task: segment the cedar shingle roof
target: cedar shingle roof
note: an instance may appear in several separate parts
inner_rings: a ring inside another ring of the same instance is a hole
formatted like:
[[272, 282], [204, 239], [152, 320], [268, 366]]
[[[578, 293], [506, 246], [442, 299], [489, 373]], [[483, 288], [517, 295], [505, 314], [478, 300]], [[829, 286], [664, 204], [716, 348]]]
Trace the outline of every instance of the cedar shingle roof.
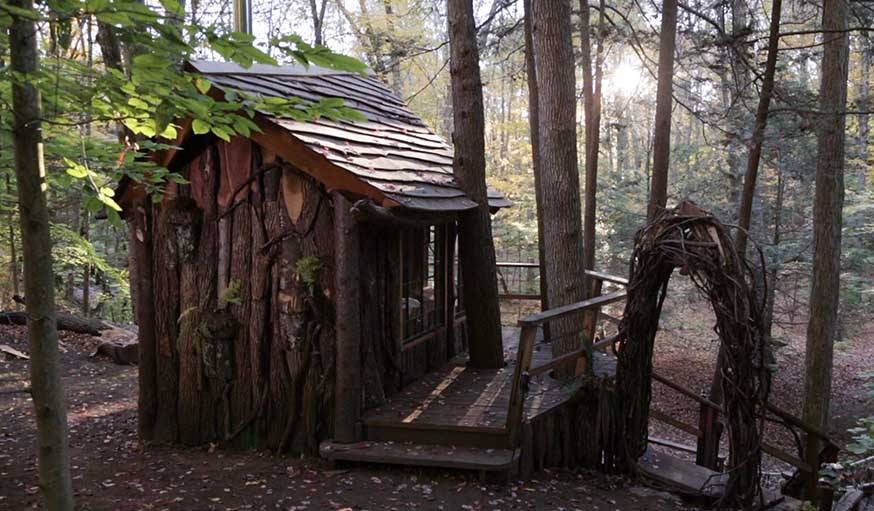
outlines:
[[[248, 69], [229, 63], [195, 61], [190, 65], [219, 89], [232, 89], [265, 97], [296, 97], [311, 101], [329, 98], [342, 98], [346, 107], [356, 108], [367, 120], [362, 122], [332, 121], [324, 118], [305, 122], [273, 117], [271, 121], [286, 130], [313, 151], [322, 155], [335, 165], [349, 172], [403, 206], [412, 209], [438, 211], [462, 211], [476, 206], [461, 190], [452, 175], [453, 148], [434, 132], [382, 83], [373, 77], [310, 66], [272, 66], [255, 64]], [[511, 204], [499, 192], [489, 189], [489, 206], [505, 207]]]

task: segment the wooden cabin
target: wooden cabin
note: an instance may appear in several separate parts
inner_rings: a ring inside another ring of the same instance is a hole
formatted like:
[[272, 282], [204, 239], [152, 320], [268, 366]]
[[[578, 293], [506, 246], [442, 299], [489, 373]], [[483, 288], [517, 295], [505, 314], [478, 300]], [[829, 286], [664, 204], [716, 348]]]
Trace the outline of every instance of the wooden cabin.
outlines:
[[[210, 82], [216, 98], [232, 89], [269, 97], [340, 98], [367, 118], [359, 122], [336, 122], [325, 119], [304, 122], [258, 114], [255, 120], [262, 131], [224, 141], [212, 135], [195, 135], [186, 121], [180, 121], [178, 148], [153, 155], [160, 163], [186, 177], [186, 184], [168, 183], [160, 202], [154, 203], [138, 183], [124, 182], [119, 193], [132, 233], [132, 284], [140, 333], [140, 430], [145, 442], [199, 444], [209, 442], [313, 453], [321, 440], [331, 437], [349, 441], [361, 438], [360, 412], [384, 403], [386, 398], [466, 350], [464, 307], [460, 300], [455, 242], [458, 214], [477, 206], [458, 186], [452, 174], [452, 149], [382, 83], [372, 77], [312, 67], [255, 65], [247, 69], [229, 63], [193, 62], [188, 65]], [[510, 204], [498, 193], [490, 190], [488, 201], [493, 212]]]

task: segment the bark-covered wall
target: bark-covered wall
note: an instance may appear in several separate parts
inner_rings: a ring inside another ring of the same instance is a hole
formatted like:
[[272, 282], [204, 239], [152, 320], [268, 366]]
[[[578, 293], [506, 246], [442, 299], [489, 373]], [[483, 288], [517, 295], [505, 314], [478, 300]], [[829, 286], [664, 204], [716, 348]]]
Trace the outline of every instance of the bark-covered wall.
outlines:
[[[319, 441], [332, 435], [335, 370], [333, 200], [320, 183], [243, 138], [211, 145], [188, 164], [188, 184], [170, 186], [160, 204], [151, 205], [155, 343], [154, 380], [154, 393], [141, 388], [141, 395], [155, 396], [154, 405], [141, 410], [145, 422], [155, 426], [144, 430], [147, 442], [198, 445], [206, 442], [305, 453], [316, 453]], [[443, 364], [446, 356], [446, 330], [416, 351], [401, 353], [399, 325], [400, 288], [398, 228], [367, 223], [360, 225], [361, 397], [364, 410], [382, 403], [417, 371]], [[414, 356], [425, 360], [415, 365], [405, 359]], [[132, 275], [146, 274], [134, 268]]]
[[304, 452], [315, 452], [319, 439], [330, 436], [333, 393], [334, 333], [331, 299], [333, 291], [333, 237], [331, 200], [319, 184], [287, 164], [272, 160], [244, 139], [212, 146], [189, 164], [189, 183], [170, 190], [153, 215], [157, 396], [153, 442], [196, 444], [212, 442]]

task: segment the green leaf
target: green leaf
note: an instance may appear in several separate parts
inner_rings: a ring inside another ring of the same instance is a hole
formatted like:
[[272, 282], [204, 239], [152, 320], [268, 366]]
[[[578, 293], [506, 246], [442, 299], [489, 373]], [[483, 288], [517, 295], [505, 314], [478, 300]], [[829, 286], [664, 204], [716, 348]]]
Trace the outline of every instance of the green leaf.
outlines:
[[227, 142], [230, 142], [231, 135], [229, 131], [222, 127], [218, 126], [212, 126], [211, 130], [213, 134], [214, 134], [221, 139]]
[[112, 197], [107, 196], [103, 194], [98, 194], [97, 198], [101, 202], [108, 207], [118, 212], [122, 212], [122, 209], [116, 202]]
[[208, 123], [200, 119], [194, 119], [192, 122], [192, 129], [195, 135], [199, 135], [208, 133], [212, 127]]
[[84, 166], [74, 161], [64, 157], [64, 160], [67, 165], [66, 173], [71, 176], [75, 178], [80, 179], [85, 178], [88, 174], [88, 169]]
[[211, 87], [211, 83], [207, 79], [199, 77], [195, 79], [195, 85], [198, 91], [202, 94], [207, 94]]

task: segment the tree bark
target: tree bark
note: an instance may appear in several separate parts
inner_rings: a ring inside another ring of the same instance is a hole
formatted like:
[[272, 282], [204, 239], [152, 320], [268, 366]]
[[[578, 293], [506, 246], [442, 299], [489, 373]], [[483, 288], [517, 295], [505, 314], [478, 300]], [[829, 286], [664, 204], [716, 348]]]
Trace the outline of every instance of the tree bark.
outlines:
[[828, 426], [835, 327], [837, 323], [839, 298], [842, 212], [844, 193], [845, 117], [841, 112], [845, 109], [847, 94], [849, 40], [847, 32], [848, 0], [824, 0], [822, 28], [825, 34], [820, 87], [820, 120], [818, 136], [814, 202], [813, 279], [811, 289], [805, 360], [806, 369], [803, 417], [806, 422], [822, 429]]
[[658, 73], [657, 96], [653, 149], [653, 163], [648, 217], [651, 221], [659, 210], [665, 208], [667, 199], [667, 187], [670, 156], [671, 115], [672, 107], [672, 85], [677, 19], [677, 0], [664, 0], [662, 13]]
[[[751, 221], [752, 208], [768, 116], [770, 102], [773, 92], [777, 59], [779, 47], [781, 10], [782, 0], [773, 0], [771, 16], [767, 59], [751, 142], [738, 213], [738, 221], [739, 227], [735, 238], [736, 250], [741, 258], [745, 257]], [[711, 384], [708, 398], [715, 403], [722, 403], [722, 363], [724, 350], [721, 345], [717, 359], [717, 366]]]
[[[867, 174], [870, 166], [868, 149], [870, 129], [870, 117], [868, 113], [859, 114], [858, 121], [858, 145], [860, 149], [860, 158], [862, 163], [859, 167], [857, 182], [857, 190], [863, 193], [867, 190]], [[870, 84], [871, 48], [866, 36], [862, 41], [862, 47], [859, 95], [859, 110], [862, 112], [867, 112], [871, 106], [870, 95]]]
[[[538, 197], [542, 201], [543, 231], [539, 233], [544, 242], [546, 275], [548, 279], [549, 305], [553, 308], [584, 300], [584, 271], [582, 262], [583, 246], [579, 178], [577, 164], [576, 137], [576, 101], [570, 6], [568, 2], [533, 2], [533, 37], [536, 73], [538, 81], [538, 127], [540, 146], [540, 193]], [[559, 355], [579, 348], [578, 329], [571, 321], [562, 321], [550, 326], [553, 355]]]
[[[13, 119], [13, 139], [24, 261], [24, 280], [27, 299], [28, 333], [31, 359], [30, 372], [32, 393], [37, 427], [39, 482], [48, 510], [73, 510], [73, 498], [67, 435], [66, 406], [61, 377], [61, 370], [55, 314], [54, 278], [52, 266], [52, 245], [49, 230], [49, 217], [44, 189], [45, 185], [45, 172], [41, 131], [41, 109], [39, 91], [30, 83], [18, 81], [12, 85]], [[27, 79], [33, 78], [39, 67], [36, 26], [33, 20], [14, 15], [9, 32], [9, 48], [12, 71]], [[35, 13], [32, 0], [11, 0], [11, 6]]]
[[459, 251], [463, 299], [468, 320], [470, 363], [476, 367], [497, 368], [503, 366], [503, 354], [496, 272], [496, 260], [486, 188], [483, 97], [472, 0], [448, 0], [448, 11], [451, 59], [451, 75], [454, 127], [454, 174], [464, 192], [479, 204], [477, 208], [463, 213], [459, 226]]
[[535, 191], [536, 210], [538, 231], [538, 249], [540, 296], [541, 310], [548, 310], [548, 281], [545, 263], [546, 257], [543, 237], [544, 225], [543, 203], [540, 164], [539, 120], [538, 101], [538, 89], [533, 41], [532, 0], [524, 0], [524, 30], [526, 71], [529, 107], [529, 128]]
[[311, 0], [309, 1], [314, 33], [314, 45], [318, 46], [324, 44], [324, 29], [323, 27], [326, 9], [328, 0], [321, 0], [320, 6], [317, 0]]
[[735, 240], [737, 252], [741, 257], [745, 256], [751, 221], [752, 207], [768, 116], [770, 102], [773, 92], [780, 34], [780, 25], [782, 0], [773, 0], [771, 17], [767, 59], [752, 138], [739, 209], [738, 217], [739, 227]]
[[336, 342], [337, 346], [334, 439], [339, 442], [353, 442], [359, 440], [356, 434], [356, 425], [360, 419], [362, 390], [361, 375], [361, 343], [360, 335], [361, 309], [359, 301], [359, 240], [357, 224], [350, 211], [351, 204], [341, 193], [334, 192], [334, 237], [336, 244], [335, 254]]
[[132, 258], [136, 269], [130, 273], [138, 279], [132, 287], [136, 290], [136, 321], [138, 328], [138, 344], [139, 348], [138, 361], [138, 430], [140, 439], [145, 442], [153, 441], [155, 424], [157, 419], [157, 368], [156, 347], [153, 266], [152, 205], [148, 197], [135, 206], [131, 228], [132, 234]]
[[[10, 253], [10, 277], [12, 281], [13, 296], [20, 295], [19, 281], [20, 281], [17, 250], [14, 223], [14, 211], [10, 207], [9, 214], [9, 222], [8, 226]], [[6, 192], [11, 196], [12, 194], [11, 175], [7, 173], [6, 180]], [[16, 301], [16, 303], [16, 310], [20, 309]]]
[[[601, 97], [602, 56], [604, 21], [604, 6], [602, 0], [599, 19], [598, 48], [594, 71], [591, 57], [592, 49], [590, 34], [590, 20], [588, 0], [580, 0], [580, 21], [585, 127], [585, 188], [583, 236], [583, 265], [585, 269], [594, 269], [595, 261], [595, 237], [597, 178], [600, 143]], [[592, 294], [592, 279], [586, 277], [586, 298]]]

